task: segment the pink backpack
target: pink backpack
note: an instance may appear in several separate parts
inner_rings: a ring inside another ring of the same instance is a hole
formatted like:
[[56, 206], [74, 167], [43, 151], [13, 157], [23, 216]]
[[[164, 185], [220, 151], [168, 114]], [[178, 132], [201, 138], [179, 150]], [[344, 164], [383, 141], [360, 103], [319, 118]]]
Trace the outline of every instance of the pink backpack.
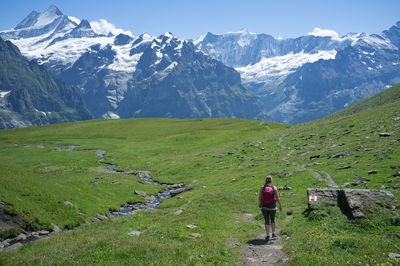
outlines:
[[276, 202], [274, 190], [273, 186], [267, 185], [265, 185], [262, 189], [262, 201], [263, 205], [270, 205], [275, 203]]

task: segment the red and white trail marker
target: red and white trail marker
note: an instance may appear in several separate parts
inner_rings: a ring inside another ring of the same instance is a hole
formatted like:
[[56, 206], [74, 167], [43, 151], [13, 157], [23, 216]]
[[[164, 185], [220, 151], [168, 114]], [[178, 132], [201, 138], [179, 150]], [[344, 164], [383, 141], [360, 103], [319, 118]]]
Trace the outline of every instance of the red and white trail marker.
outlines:
[[317, 196], [309, 196], [309, 201], [317, 201]]

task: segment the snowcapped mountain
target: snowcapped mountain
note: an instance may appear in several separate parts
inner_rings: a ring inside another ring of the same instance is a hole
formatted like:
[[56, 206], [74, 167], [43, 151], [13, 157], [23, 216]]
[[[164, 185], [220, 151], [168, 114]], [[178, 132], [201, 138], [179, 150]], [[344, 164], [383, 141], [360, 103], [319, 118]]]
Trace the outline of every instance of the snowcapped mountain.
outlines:
[[85, 106], [81, 97], [77, 89], [72, 88], [63, 82], [55, 79], [44, 67], [40, 66], [34, 62], [29, 62], [26, 58], [22, 56], [18, 48], [9, 41], [4, 41], [0, 38], [0, 124], [0, 129], [65, 122], [90, 119], [92, 118]]
[[341, 37], [333, 31], [317, 29], [308, 35], [292, 39], [276, 39], [269, 35], [252, 33], [245, 30], [217, 35], [209, 33], [194, 41], [197, 47], [210, 56], [236, 69], [241, 75], [244, 84], [260, 97], [269, 111], [274, 121], [296, 123], [312, 120], [331, 113], [382, 90], [386, 87], [400, 82], [400, 74], [398, 65], [400, 32], [399, 23], [380, 34], [351, 33]]
[[176, 37], [169, 33], [156, 37], [145, 34], [135, 37], [124, 34], [116, 35], [95, 33], [88, 21], [66, 16], [54, 6], [50, 6], [44, 13], [32, 12], [13, 29], [0, 32], [0, 36], [15, 43], [24, 55], [40, 64], [45, 66], [59, 78], [69, 84], [79, 88], [87, 106], [95, 117], [112, 118], [143, 117], [148, 116], [184, 118], [209, 117], [237, 117], [259, 119], [266, 119], [263, 105], [256, 96], [242, 86], [239, 73], [206, 55], [190, 42]]

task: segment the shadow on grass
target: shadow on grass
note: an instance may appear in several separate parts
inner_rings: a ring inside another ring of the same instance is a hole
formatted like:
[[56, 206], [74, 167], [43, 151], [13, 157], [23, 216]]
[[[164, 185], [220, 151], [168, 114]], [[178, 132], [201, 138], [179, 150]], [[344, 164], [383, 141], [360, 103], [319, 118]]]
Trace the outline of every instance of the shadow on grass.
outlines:
[[247, 244], [252, 245], [257, 245], [255, 246], [262, 245], [266, 245], [268, 242], [271, 243], [271, 241], [267, 241], [264, 239], [255, 239], [247, 241]]

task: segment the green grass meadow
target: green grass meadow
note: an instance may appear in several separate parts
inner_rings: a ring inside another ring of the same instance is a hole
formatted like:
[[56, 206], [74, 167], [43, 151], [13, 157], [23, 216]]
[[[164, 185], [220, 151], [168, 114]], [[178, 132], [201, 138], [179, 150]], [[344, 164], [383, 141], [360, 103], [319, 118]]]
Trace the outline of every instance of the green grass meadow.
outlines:
[[[310, 213], [305, 212], [307, 206], [306, 189], [310, 187], [327, 187], [326, 175], [330, 175], [338, 185], [353, 188], [351, 183], [361, 178], [368, 179], [367, 183], [357, 188], [380, 189], [384, 186], [400, 186], [400, 177], [392, 175], [400, 169], [400, 120], [392, 119], [400, 116], [400, 85], [395, 87], [323, 119], [293, 126], [284, 124], [240, 119], [193, 119], [187, 120], [148, 118], [138, 119], [97, 120], [0, 131], [0, 201], [6, 203], [8, 212], [23, 215], [32, 230], [51, 228], [53, 223], [62, 228], [75, 228], [46, 239], [27, 244], [18, 250], [0, 253], [0, 264], [9, 265], [34, 264], [57, 264], [196, 265], [228, 265], [241, 263], [242, 246], [264, 231], [259, 226], [244, 221], [239, 214], [250, 213], [260, 217], [257, 206], [258, 192], [266, 175], [272, 174], [275, 185], [293, 187], [291, 191], [281, 191], [284, 212], [279, 213], [278, 226], [289, 238], [284, 241], [284, 249], [290, 256], [289, 265], [362, 265], [373, 264], [394, 265], [400, 262], [388, 260], [388, 252], [400, 253], [400, 227], [392, 224], [396, 213], [373, 207], [363, 221], [349, 221], [336, 206], [321, 206]], [[91, 222], [91, 217], [117, 209], [126, 202], [143, 202], [144, 198], [133, 193], [137, 189], [153, 196], [163, 189], [159, 186], [141, 183], [136, 176], [101, 172], [107, 167], [97, 162], [100, 158], [95, 154], [94, 149], [105, 150], [105, 162], [115, 164], [117, 170], [148, 170], [155, 181], [167, 183], [181, 183], [193, 185], [194, 189], [162, 202], [157, 211], [147, 211], [98, 223]], [[53, 147], [66, 147], [77, 144], [75, 151], [55, 151]], [[395, 189], [387, 189], [395, 195], [398, 215], [400, 192]], [[293, 213], [293, 219], [288, 223], [283, 220], [288, 214]], [[127, 235], [133, 230], [142, 231], [139, 236]], [[378, 135], [383, 132], [394, 133], [386, 138]], [[340, 152], [346, 153], [344, 157], [330, 158]], [[321, 174], [321, 180], [316, 179], [313, 170]], [[185, 210], [180, 216], [172, 213], [178, 210]], [[194, 229], [186, 228], [188, 224], [198, 226]], [[64, 204], [64, 200], [72, 202], [73, 206]], [[377, 174], [367, 174], [371, 170], [376, 170]], [[42, 144], [45, 148], [30, 147]], [[351, 166], [346, 169], [337, 169], [342, 166]]]

